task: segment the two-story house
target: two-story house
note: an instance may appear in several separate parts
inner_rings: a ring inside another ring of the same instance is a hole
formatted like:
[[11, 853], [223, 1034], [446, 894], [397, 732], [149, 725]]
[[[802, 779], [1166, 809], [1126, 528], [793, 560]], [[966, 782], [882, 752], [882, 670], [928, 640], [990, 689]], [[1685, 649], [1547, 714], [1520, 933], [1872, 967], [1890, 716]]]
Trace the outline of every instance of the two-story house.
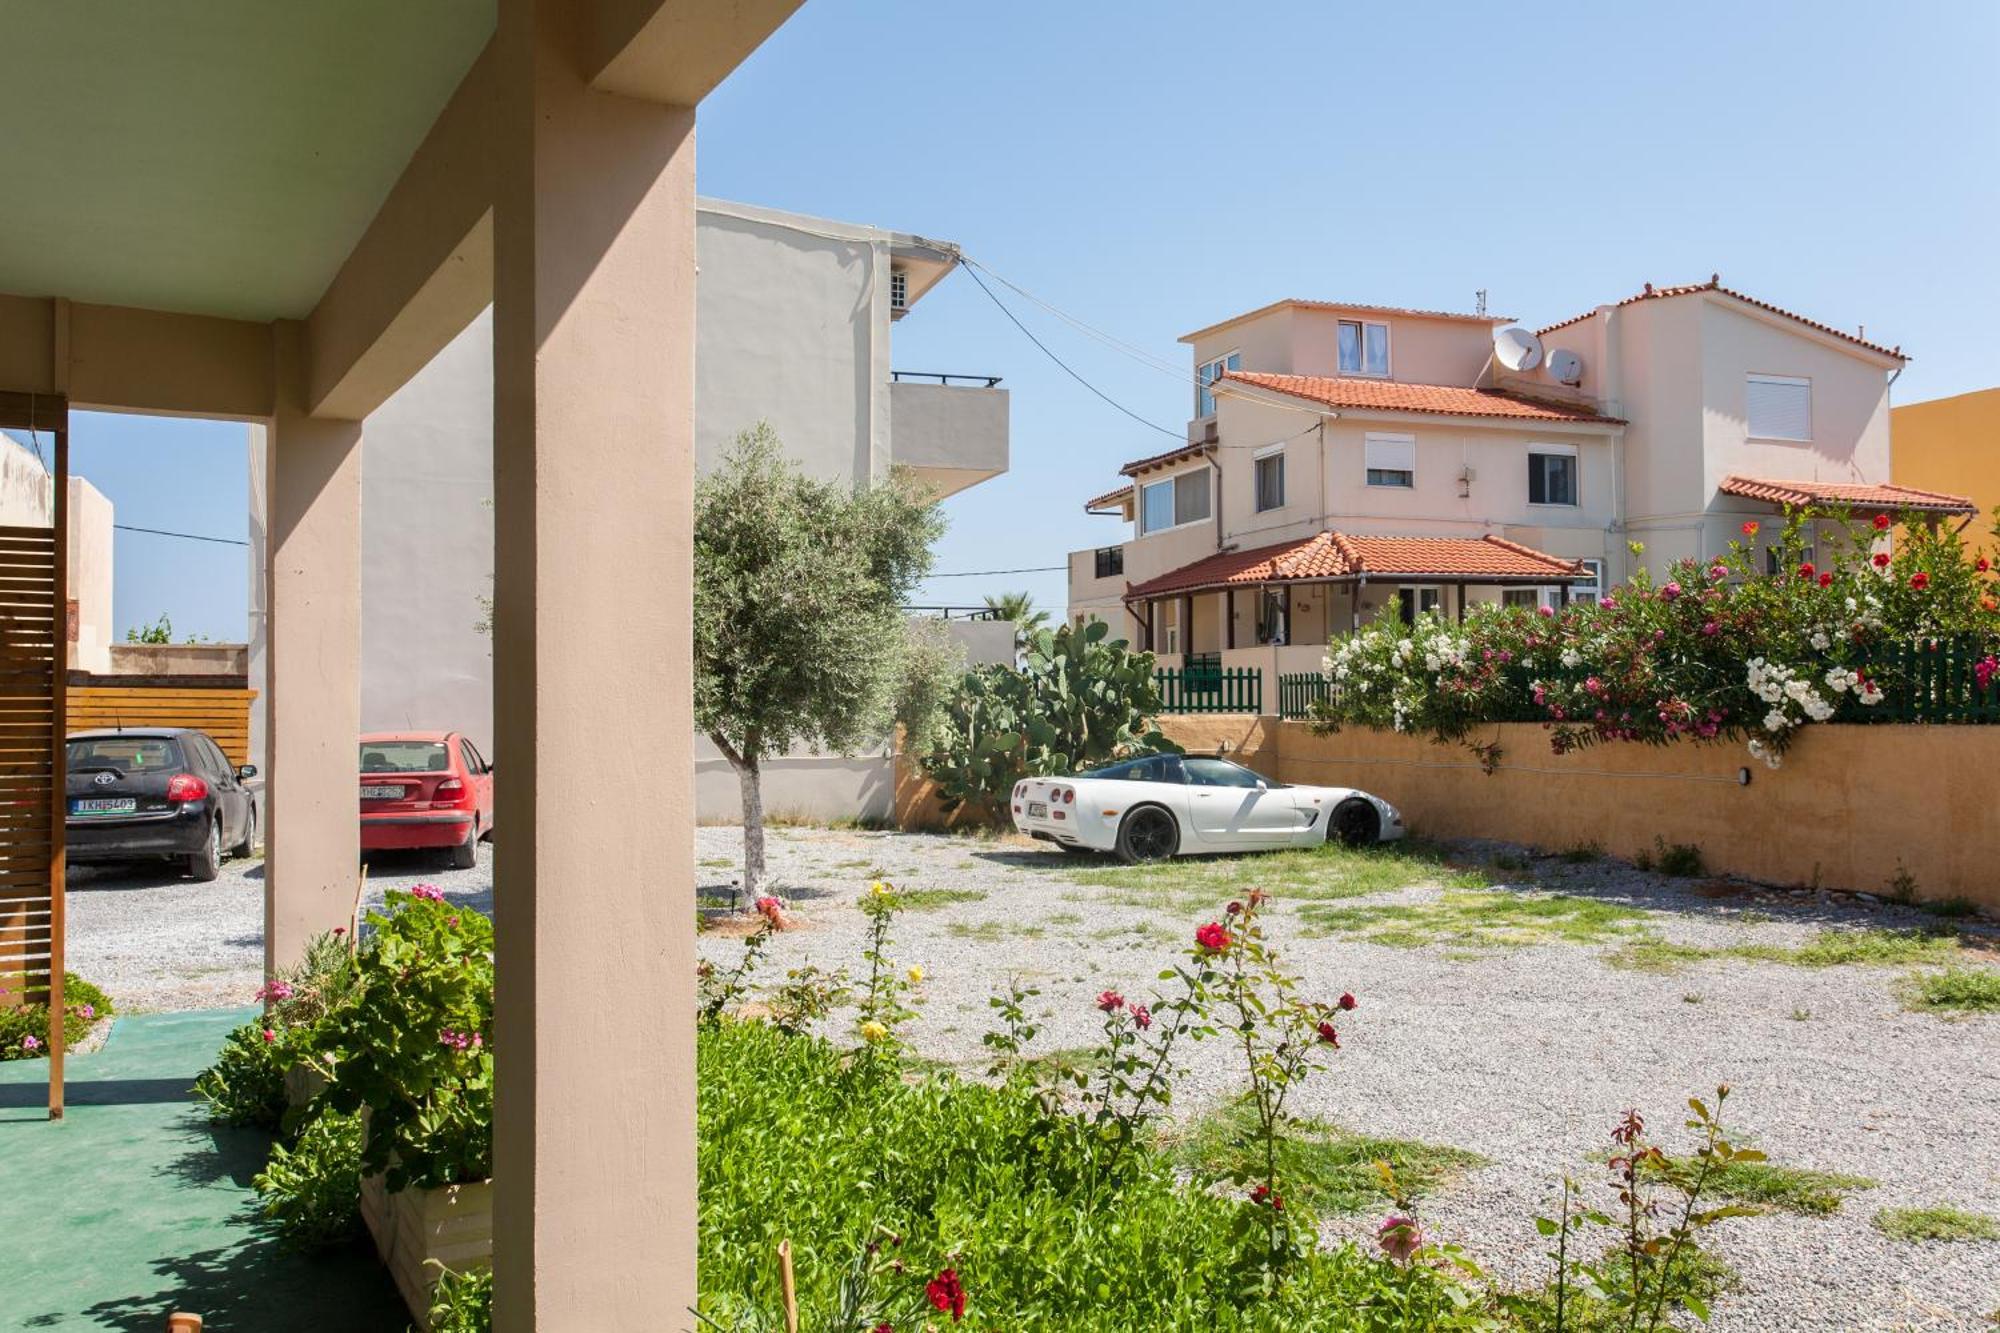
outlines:
[[1124, 465], [1122, 483], [1084, 506], [1132, 525], [1129, 539], [1070, 556], [1070, 614], [1099, 617], [1155, 652], [1263, 668], [1270, 700], [1277, 675], [1316, 669], [1329, 638], [1383, 616], [1458, 615], [1483, 600], [1549, 605], [1598, 595], [1633, 571], [1628, 542], [1641, 542], [1653, 573], [1680, 557], [1717, 555], [1753, 516], [1769, 541], [1783, 506], [1821, 500], [1868, 512], [1969, 513], [1964, 499], [1889, 485], [1888, 389], [1901, 353], [1710, 284], [1654, 289], [1526, 336], [1505, 318], [1300, 300], [1278, 302], [1185, 335], [1193, 360], [1193, 410], [1186, 445]]

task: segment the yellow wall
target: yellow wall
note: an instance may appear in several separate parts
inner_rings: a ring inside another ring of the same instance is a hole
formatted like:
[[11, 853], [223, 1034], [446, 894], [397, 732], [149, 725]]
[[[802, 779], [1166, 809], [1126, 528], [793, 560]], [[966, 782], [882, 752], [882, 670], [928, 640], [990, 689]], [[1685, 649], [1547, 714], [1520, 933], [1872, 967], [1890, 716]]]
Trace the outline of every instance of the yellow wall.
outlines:
[[[1756, 764], [1740, 746], [1605, 744], [1565, 756], [1551, 754], [1547, 733], [1535, 724], [1502, 724], [1481, 735], [1501, 745], [1498, 769], [1489, 777], [1466, 749], [1416, 737], [1354, 728], [1322, 738], [1297, 721], [1253, 729], [1245, 718], [1161, 718], [1162, 730], [1192, 750], [1212, 751], [1224, 736], [1239, 743], [1230, 757], [1266, 773], [1274, 767], [1258, 742], [1276, 743], [1276, 772], [1284, 781], [1361, 787], [1397, 804], [1413, 831], [1429, 836], [1494, 838], [1558, 851], [1590, 840], [1620, 858], [1654, 848], [1654, 839], [1699, 846], [1709, 870], [1767, 882], [1880, 892], [1904, 869], [1927, 901], [1959, 896], [2000, 909], [2000, 805], [1969, 774], [2000, 772], [2000, 726], [1806, 726], [1778, 771]], [[1746, 766], [1752, 781], [1738, 784]]]
[[1892, 408], [1892, 481], [1898, 484], [1970, 496], [1981, 511], [1965, 532], [1968, 539], [1991, 550], [1996, 544], [1991, 534], [1995, 507], [2000, 505], [2000, 387]]

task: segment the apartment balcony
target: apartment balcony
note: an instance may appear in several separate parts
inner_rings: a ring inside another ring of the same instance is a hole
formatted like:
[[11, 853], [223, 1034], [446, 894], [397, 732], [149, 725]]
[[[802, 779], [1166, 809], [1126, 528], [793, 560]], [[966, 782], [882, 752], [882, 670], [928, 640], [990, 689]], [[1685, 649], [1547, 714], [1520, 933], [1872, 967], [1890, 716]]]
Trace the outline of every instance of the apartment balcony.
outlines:
[[1007, 470], [1009, 457], [1009, 395], [995, 376], [893, 371], [890, 396], [892, 452], [894, 463], [908, 467], [941, 498], [956, 493]]

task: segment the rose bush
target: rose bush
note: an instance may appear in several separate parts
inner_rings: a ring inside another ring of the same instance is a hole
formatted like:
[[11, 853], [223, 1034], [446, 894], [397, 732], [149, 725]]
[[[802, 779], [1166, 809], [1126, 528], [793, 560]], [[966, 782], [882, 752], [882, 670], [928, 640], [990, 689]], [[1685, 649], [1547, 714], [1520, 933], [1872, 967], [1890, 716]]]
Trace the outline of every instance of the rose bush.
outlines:
[[[1657, 586], [1644, 571], [1597, 602], [1552, 610], [1482, 606], [1457, 625], [1432, 616], [1365, 628], [1335, 646], [1324, 662], [1330, 685], [1313, 718], [1323, 731], [1349, 724], [1431, 735], [1440, 741], [1466, 741], [1475, 728], [1498, 721], [1541, 721], [1558, 753], [1610, 739], [1655, 743], [1741, 739], [1772, 767], [1803, 725], [1843, 718], [1863, 721], [1888, 700], [1928, 689], [1905, 644], [1933, 651], [1939, 639], [1970, 641], [1976, 653], [2000, 646], [2000, 577], [1986, 558], [1969, 556], [1955, 530], [1908, 522], [1892, 550], [1882, 549], [1887, 525], [1855, 524], [1813, 511], [1796, 511], [1786, 521], [1764, 569], [1757, 568], [1756, 522], [1718, 559], [1677, 561]], [[1994, 686], [1989, 672], [1974, 682], [1982, 694]]]

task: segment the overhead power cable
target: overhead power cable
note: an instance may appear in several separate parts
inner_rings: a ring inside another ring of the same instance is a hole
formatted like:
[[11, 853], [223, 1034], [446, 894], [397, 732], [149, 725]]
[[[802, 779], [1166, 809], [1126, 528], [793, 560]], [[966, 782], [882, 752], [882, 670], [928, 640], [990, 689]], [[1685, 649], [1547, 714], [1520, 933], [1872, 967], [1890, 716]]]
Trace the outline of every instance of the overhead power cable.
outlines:
[[209, 543], [246, 547], [250, 545], [248, 541], [129, 525], [121, 524], [113, 524], [115, 530], [148, 534]]
[[998, 576], [1031, 573], [1067, 571], [1068, 565], [1057, 566], [1031, 567], [978, 571], [966, 571], [928, 574], [925, 578], [932, 579]]

